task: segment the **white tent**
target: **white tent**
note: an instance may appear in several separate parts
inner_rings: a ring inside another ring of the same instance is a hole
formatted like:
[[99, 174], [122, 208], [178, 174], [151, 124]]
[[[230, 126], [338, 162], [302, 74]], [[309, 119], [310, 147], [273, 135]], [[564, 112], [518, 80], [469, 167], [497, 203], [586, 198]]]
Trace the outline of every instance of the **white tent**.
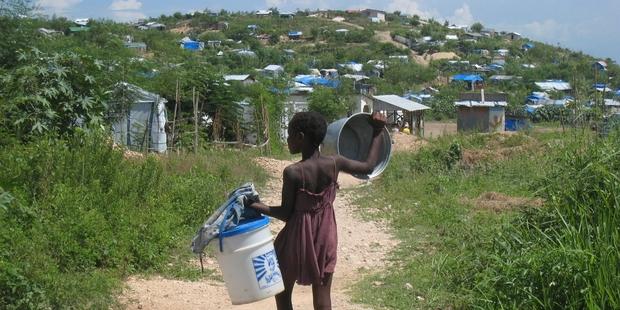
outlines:
[[144, 149], [144, 145], [148, 142], [148, 150], [162, 153], [167, 150], [167, 136], [165, 130], [165, 125], [167, 121], [167, 116], [165, 104], [167, 100], [158, 95], [146, 91], [134, 85], [126, 83], [118, 83], [116, 93], [122, 93], [124, 98], [130, 102], [129, 106], [124, 115], [120, 115], [112, 126], [112, 130], [114, 142], [118, 144], [126, 145], [130, 148], [139, 150]]

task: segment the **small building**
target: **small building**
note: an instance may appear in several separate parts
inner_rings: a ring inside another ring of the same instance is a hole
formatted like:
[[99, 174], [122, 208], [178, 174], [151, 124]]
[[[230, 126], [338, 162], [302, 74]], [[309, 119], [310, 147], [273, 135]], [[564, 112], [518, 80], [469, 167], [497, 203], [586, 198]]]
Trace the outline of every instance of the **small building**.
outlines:
[[501, 132], [505, 130], [505, 108], [507, 105], [507, 94], [503, 93], [491, 93], [485, 95], [484, 90], [479, 93], [463, 93], [455, 103], [457, 110], [457, 131], [460, 132]]
[[463, 34], [463, 36], [465, 39], [474, 40], [478, 40], [482, 38], [484, 36], [480, 33], [466, 32], [468, 33]]
[[472, 91], [482, 87], [484, 79], [479, 75], [477, 74], [457, 74], [452, 77], [452, 82], [463, 82], [467, 83], [468, 87]]
[[247, 74], [242, 74], [244, 75], [224, 75], [223, 77], [226, 82], [238, 82], [244, 85], [249, 85], [255, 83], [256, 81], [251, 75]]
[[145, 25], [145, 26], [147, 29], [154, 30], [158, 30], [162, 31], [166, 29], [166, 26], [163, 24], [154, 22], [150, 22]]
[[[113, 100], [129, 100], [130, 102], [125, 111], [116, 111], [117, 121], [112, 124], [112, 133], [114, 142], [118, 144], [125, 145], [133, 150], [146, 150], [162, 153], [167, 151], [167, 138], [165, 127], [167, 120], [167, 114], [165, 104], [167, 101], [162, 96], [148, 92], [134, 85], [126, 83], [118, 83], [112, 93], [119, 96], [112, 96]], [[109, 106], [115, 106], [114, 101]], [[120, 97], [122, 93], [123, 98]]]
[[535, 46], [536, 45], [530, 42], [527, 43], [524, 43], [521, 47], [522, 50], [527, 52], [528, 51], [534, 48]]
[[192, 51], [196, 51], [203, 50], [205, 45], [204, 42], [195, 41], [188, 37], [184, 37], [179, 41], [180, 45], [181, 48], [184, 49]]
[[52, 30], [54, 29], [39, 28], [38, 31], [41, 34], [45, 36], [50, 37], [58, 35], [63, 35], [63, 33], [62, 31]]
[[85, 26], [82, 26], [78, 27], [69, 27], [68, 31], [71, 35], [72, 34], [83, 32], [87, 32], [90, 31], [90, 27]]
[[570, 83], [560, 80], [545, 80], [547, 81], [535, 82], [535, 85], [544, 91], [555, 91], [568, 92], [572, 90]]
[[298, 40], [302, 38], [303, 34], [303, 32], [301, 31], [291, 31], [289, 32], [288, 33], [288, 38], [292, 40]]
[[510, 52], [508, 49], [497, 49], [495, 52], [495, 54], [502, 57], [506, 57], [509, 56]]
[[146, 43], [142, 42], [125, 42], [124, 45], [126, 48], [135, 50], [141, 53], [145, 53], [147, 51], [147, 47]]
[[593, 66], [594, 68], [599, 71], [606, 71], [608, 66], [606, 62], [604, 61], [598, 61], [593, 64]]
[[271, 10], [259, 10], [254, 14], [258, 17], [266, 17], [271, 16], [272, 12]]
[[237, 49], [233, 50], [233, 52], [242, 57], [250, 57], [252, 58], [257, 57], [256, 53], [250, 50], [244, 49]]
[[287, 58], [294, 58], [294, 57], [296, 53], [293, 49], [284, 49], [283, 51], [285, 54]]
[[363, 70], [363, 64], [358, 63], [353, 61], [349, 61], [349, 62], [342, 64], [338, 64], [339, 69], [340, 68], [347, 69], [354, 73], [362, 72]]
[[385, 22], [385, 20], [386, 12], [384, 11], [372, 9], [366, 9], [361, 12], [365, 15], [373, 22], [379, 23], [380, 22]]
[[522, 80], [522, 77], [520, 76], [506, 75], [494, 75], [489, 78], [489, 79], [491, 82], [498, 83], [514, 81], [518, 80]]
[[340, 34], [346, 35], [349, 31], [348, 29], [344, 28], [339, 28], [341, 29], [337, 29], [336, 28], [335, 33]]
[[454, 34], [447, 34], [449, 35], [445, 35], [445, 40], [450, 41], [459, 40], [458, 35]]
[[206, 46], [212, 48], [220, 47], [222, 42], [220, 41], [222, 40], [209, 40], [206, 42]]
[[279, 16], [281, 17], [279, 18], [288, 19], [292, 19], [294, 18], [296, 14], [293, 12], [280, 12]]
[[74, 22], [77, 25], [82, 27], [86, 27], [89, 23], [91, 21], [87, 18], [82, 18], [80, 19], [75, 19]]
[[247, 29], [251, 31], [251, 32], [255, 32], [258, 28], [259, 27], [255, 24], [251, 24], [247, 26]]
[[606, 113], [613, 114], [620, 113], [620, 101], [619, 101], [615, 99], [604, 99], [604, 105]]
[[510, 32], [505, 34], [504, 33], [504, 38], [508, 40], [514, 41], [515, 40], [519, 40], [523, 37], [522, 36], [520, 33], [514, 32]]
[[396, 95], [382, 95], [378, 96], [372, 96], [373, 100], [373, 104], [372, 111], [382, 111], [386, 113], [389, 122], [393, 124], [403, 124], [407, 122], [412, 125], [412, 132], [420, 136], [424, 136], [424, 111], [430, 109], [429, 107]]
[[283, 74], [284, 72], [284, 67], [280, 65], [276, 65], [272, 64], [267, 66], [261, 71], [266, 75], [268, 75], [273, 77], [277, 77]]
[[332, 18], [332, 21], [337, 22], [344, 22], [346, 19], [344, 17], [340, 16], [335, 16], [337, 17]]
[[482, 35], [488, 37], [493, 37], [497, 34], [496, 33], [495, 29], [489, 28], [483, 28], [480, 33]]

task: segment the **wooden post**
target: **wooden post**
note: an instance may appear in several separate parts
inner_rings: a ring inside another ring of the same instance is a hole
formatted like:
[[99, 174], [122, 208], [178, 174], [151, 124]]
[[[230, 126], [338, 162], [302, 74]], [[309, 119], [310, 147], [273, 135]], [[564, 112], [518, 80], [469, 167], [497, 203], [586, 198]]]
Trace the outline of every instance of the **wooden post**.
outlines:
[[194, 114], [194, 130], [195, 128], [194, 135], [194, 153], [197, 153], [198, 147], [198, 121], [197, 102], [196, 97], [195, 86], [192, 91], [193, 106]]
[[175, 103], [173, 120], [171, 138], [171, 145], [174, 145], [175, 132], [175, 128], [177, 115], [177, 110], [180, 103], [179, 88], [179, 81], [177, 78], [176, 86]]

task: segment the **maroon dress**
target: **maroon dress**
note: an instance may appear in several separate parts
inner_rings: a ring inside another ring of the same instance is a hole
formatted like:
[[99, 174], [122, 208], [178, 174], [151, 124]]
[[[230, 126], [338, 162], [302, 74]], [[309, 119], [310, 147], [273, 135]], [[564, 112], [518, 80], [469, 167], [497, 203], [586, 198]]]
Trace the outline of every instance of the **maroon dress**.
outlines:
[[274, 246], [285, 283], [290, 283], [294, 281], [302, 285], [321, 284], [326, 273], [334, 273], [337, 257], [337, 229], [333, 204], [338, 186], [336, 169], [334, 160], [334, 175], [332, 183], [319, 193], [313, 193], [305, 189], [305, 185], [303, 169], [301, 170], [303, 187], [297, 191], [293, 212], [286, 224], [275, 239]]

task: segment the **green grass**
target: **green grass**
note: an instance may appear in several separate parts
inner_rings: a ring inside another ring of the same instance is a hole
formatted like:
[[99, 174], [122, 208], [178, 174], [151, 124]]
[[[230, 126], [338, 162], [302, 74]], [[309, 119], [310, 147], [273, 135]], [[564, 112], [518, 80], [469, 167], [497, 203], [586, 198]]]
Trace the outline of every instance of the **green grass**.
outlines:
[[0, 243], [0, 309], [43, 308], [107, 308], [114, 303], [124, 277], [133, 274], [162, 274], [167, 277], [194, 279], [212, 277], [210, 273], [201, 274], [199, 267], [193, 265], [189, 247], [191, 237], [213, 209], [221, 203], [229, 190], [246, 181], [264, 182], [267, 176], [250, 161], [252, 154], [226, 150], [210, 150], [198, 155], [183, 154], [160, 157], [152, 156], [142, 159], [124, 160], [121, 152], [113, 148], [101, 137], [83, 136], [69, 141], [44, 139], [25, 145], [7, 146], [0, 155]]
[[[548, 144], [559, 138], [558, 133], [541, 133], [534, 137], [523, 135], [478, 135], [447, 137], [436, 140], [416, 154], [397, 153], [385, 173], [368, 195], [360, 202], [366, 210], [379, 210], [381, 215], [390, 220], [393, 231], [402, 242], [392, 255], [393, 264], [385, 274], [371, 275], [356, 287], [355, 296], [357, 301], [391, 309], [430, 309], [451, 307], [470, 308], [480, 303], [479, 296], [472, 292], [471, 285], [481, 280], [471, 277], [478, 275], [478, 268], [485, 256], [476, 256], [476, 249], [488, 249], [499, 228], [508, 224], [516, 216], [514, 211], [496, 213], [476, 208], [468, 202], [486, 192], [496, 192], [515, 197], [534, 197], [533, 185], [544, 176], [553, 148]], [[488, 151], [491, 156], [483, 155], [478, 161], [465, 165], [459, 155], [464, 156], [473, 151]], [[493, 156], [507, 149], [516, 149], [503, 156]], [[384, 283], [379, 290], [373, 284], [376, 280]], [[407, 289], [406, 283], [410, 284], [413, 289]]]

